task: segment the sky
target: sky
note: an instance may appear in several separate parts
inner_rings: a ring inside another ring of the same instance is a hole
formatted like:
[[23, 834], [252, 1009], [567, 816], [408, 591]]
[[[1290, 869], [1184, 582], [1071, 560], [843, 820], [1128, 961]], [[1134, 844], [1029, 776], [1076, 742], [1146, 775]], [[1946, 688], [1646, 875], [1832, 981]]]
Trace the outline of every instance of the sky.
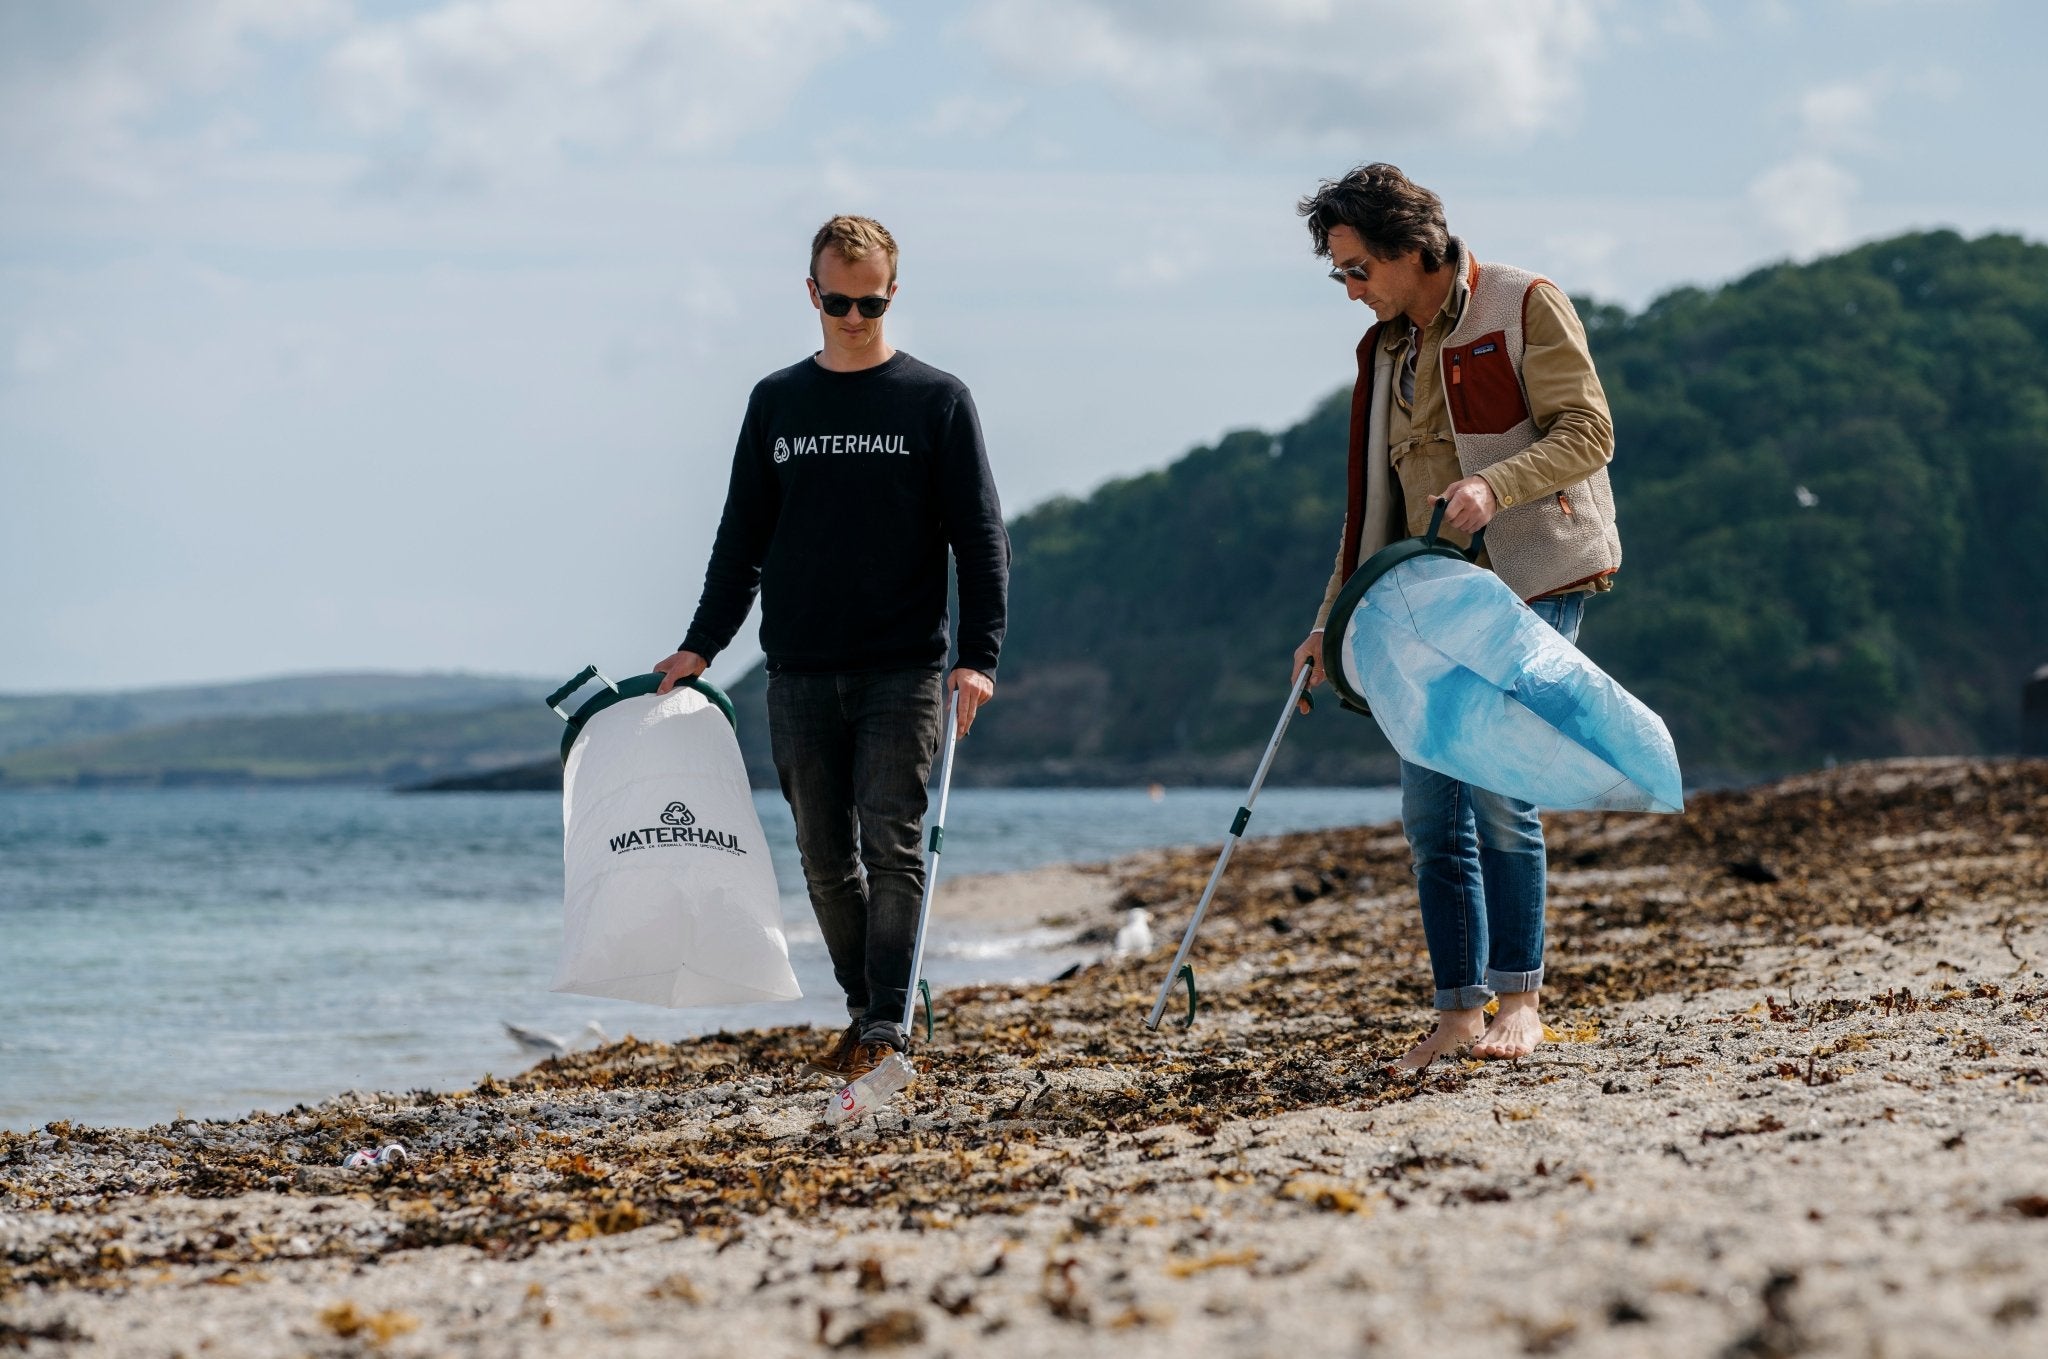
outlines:
[[[1319, 179], [1385, 159], [1439, 192], [1474, 253], [1545, 272], [1573, 293], [1638, 307], [1662, 293], [1920, 227], [2048, 237], [2046, 7], [2023, 0], [1430, 0], [908, 0], [0, 0], [0, 692], [107, 689], [366, 668], [565, 676], [590, 660], [613, 674], [643, 670], [676, 646], [694, 608], [749, 388], [819, 344], [803, 284], [810, 233], [837, 210], [878, 216], [903, 249], [891, 342], [964, 379], [975, 394], [1007, 514], [1158, 466], [1235, 428], [1284, 428], [1345, 382], [1368, 315], [1325, 278], [1293, 206]], [[730, 681], [756, 656], [751, 627], [711, 672]]]

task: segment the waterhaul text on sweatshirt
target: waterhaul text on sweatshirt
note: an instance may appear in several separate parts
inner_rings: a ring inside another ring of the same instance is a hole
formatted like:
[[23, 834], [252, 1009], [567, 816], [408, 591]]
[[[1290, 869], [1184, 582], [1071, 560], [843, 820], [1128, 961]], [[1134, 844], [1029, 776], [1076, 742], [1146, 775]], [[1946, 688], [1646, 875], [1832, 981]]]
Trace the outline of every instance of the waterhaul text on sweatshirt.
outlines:
[[956, 664], [994, 674], [1005, 629], [1009, 544], [973, 401], [961, 381], [900, 351], [882, 365], [852, 373], [829, 371], [810, 358], [770, 375], [755, 386], [737, 442], [727, 496], [697, 612], [681, 647], [709, 658], [727, 647], [759, 592], [762, 603], [761, 643], [772, 670], [819, 672], [943, 666], [948, 652], [946, 563], [949, 547], [957, 564], [960, 624]]

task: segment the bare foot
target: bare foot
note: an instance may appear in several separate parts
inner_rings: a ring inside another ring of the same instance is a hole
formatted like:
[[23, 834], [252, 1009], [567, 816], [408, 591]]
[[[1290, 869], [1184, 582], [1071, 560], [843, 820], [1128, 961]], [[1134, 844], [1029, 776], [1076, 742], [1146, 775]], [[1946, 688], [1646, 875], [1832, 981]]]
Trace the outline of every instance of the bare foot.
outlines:
[[1474, 1055], [1486, 1059], [1517, 1059], [1530, 1055], [1544, 1040], [1543, 1026], [1538, 1009], [1538, 991], [1499, 995], [1499, 1011], [1473, 1048]]
[[1485, 1018], [1482, 1008], [1440, 1011], [1436, 1028], [1401, 1057], [1387, 1064], [1387, 1070], [1398, 1072], [1416, 1072], [1426, 1067], [1439, 1056], [1471, 1043], [1485, 1031]]

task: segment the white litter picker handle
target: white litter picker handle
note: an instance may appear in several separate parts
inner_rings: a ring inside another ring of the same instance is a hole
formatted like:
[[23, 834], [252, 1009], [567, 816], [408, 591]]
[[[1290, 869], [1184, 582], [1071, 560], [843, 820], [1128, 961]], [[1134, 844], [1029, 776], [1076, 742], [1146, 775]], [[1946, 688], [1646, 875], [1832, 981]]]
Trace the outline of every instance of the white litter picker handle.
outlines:
[[946, 705], [944, 745], [939, 780], [936, 814], [929, 822], [924, 886], [917, 922], [901, 1030], [907, 1042], [913, 1025], [918, 995], [921, 989], [925, 999], [927, 1038], [931, 1034], [932, 1014], [929, 988], [920, 977], [931, 907], [937, 880], [957, 737], [959, 695], [956, 689]]
[[1291, 720], [1306, 691], [1313, 671], [1313, 661], [1305, 661], [1291, 690], [1277, 726], [1257, 768], [1246, 799], [1237, 812], [1217, 862], [1181, 942], [1145, 1027], [1156, 1032], [1177, 982], [1185, 978], [1188, 995], [1186, 1028], [1193, 1025], [1198, 1001], [1193, 969], [1186, 961], [1197, 932], [1216, 891], [1233, 852], [1249, 822], [1256, 799]]

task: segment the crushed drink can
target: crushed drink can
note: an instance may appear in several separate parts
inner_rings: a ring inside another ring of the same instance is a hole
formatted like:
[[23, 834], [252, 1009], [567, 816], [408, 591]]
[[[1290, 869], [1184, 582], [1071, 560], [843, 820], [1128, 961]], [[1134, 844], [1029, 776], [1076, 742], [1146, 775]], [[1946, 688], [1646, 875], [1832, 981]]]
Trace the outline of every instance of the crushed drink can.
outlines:
[[892, 1052], [871, 1071], [835, 1091], [827, 1106], [824, 1120], [831, 1125], [856, 1121], [876, 1111], [913, 1081], [915, 1073], [908, 1059], [899, 1052]]

